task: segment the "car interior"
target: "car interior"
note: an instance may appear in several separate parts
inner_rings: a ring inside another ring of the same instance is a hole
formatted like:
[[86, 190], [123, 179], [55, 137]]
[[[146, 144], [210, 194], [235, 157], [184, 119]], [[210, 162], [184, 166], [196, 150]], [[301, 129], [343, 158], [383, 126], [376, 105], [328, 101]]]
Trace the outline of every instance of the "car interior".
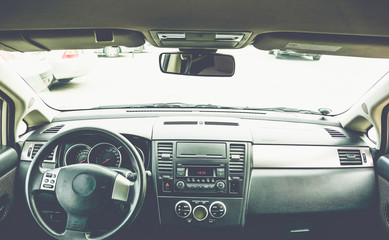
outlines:
[[[0, 57], [0, 239], [242, 239], [246, 240], [279, 239], [368, 239], [381, 240], [389, 238], [389, 75], [385, 75], [371, 86], [343, 111], [335, 113], [328, 109], [321, 109], [317, 112], [287, 108], [237, 108], [207, 104], [187, 104], [163, 102], [157, 104], [65, 109], [53, 107], [18, 74], [4, 59]], [[181, 1], [134, 0], [34, 1], [21, 0], [2, 2], [0, 9], [0, 50], [10, 52], [43, 52], [66, 49], [100, 49], [111, 46], [125, 46], [131, 48], [165, 48], [169, 50], [149, 63], [167, 76], [180, 77], [182, 82], [196, 78], [207, 79], [208, 84], [201, 83], [205, 93], [217, 93], [220, 86], [211, 83], [215, 77], [226, 79], [245, 68], [234, 54], [246, 49], [266, 52], [278, 50], [308, 63], [325, 63], [326, 57], [360, 59], [389, 59], [389, 2], [301, 0], [295, 1], [245, 0]], [[235, 89], [243, 95], [262, 95], [260, 80], [253, 84]], [[329, 87], [335, 88], [342, 86], [344, 92], [353, 91], [353, 83], [346, 86], [340, 82]], [[292, 76], [284, 80], [290, 84], [299, 81], [298, 76]], [[130, 84], [133, 91], [144, 80], [138, 79]], [[276, 92], [273, 97], [287, 102], [291, 100]], [[231, 94], [231, 102], [238, 101], [239, 95]], [[312, 74], [311, 82], [315, 83], [318, 73]], [[219, 50], [228, 50], [231, 55], [221, 54]], [[294, 60], [276, 59], [271, 60], [286, 62]], [[328, 99], [334, 97], [328, 92]]]

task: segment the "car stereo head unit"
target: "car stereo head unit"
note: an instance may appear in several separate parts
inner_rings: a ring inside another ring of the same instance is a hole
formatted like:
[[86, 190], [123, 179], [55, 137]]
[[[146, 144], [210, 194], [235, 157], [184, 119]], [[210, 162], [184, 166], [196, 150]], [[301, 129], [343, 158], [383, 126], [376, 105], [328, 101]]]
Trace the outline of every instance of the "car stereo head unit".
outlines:
[[189, 164], [177, 163], [176, 165], [174, 177], [175, 181], [175, 191], [182, 192], [221, 192], [226, 192], [227, 174], [226, 168], [226, 164], [223, 163], [219, 164], [201, 164], [203, 165]]

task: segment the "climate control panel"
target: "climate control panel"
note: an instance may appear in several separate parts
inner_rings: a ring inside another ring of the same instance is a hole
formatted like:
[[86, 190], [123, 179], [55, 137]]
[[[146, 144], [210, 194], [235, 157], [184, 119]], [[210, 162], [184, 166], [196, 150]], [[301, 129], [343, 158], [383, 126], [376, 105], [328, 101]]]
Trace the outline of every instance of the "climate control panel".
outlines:
[[246, 209], [242, 198], [197, 197], [174, 197], [164, 196], [158, 198], [158, 205], [160, 213], [160, 222], [162, 226], [186, 227], [194, 229], [199, 228], [207, 228], [228, 227], [239, 228], [243, 227], [243, 217], [245, 214]]
[[190, 202], [183, 200], [177, 202], [174, 209], [176, 214], [179, 218], [189, 218], [192, 222], [192, 218], [199, 222], [206, 220], [209, 216], [208, 220], [212, 222], [225, 216], [226, 212], [226, 207], [224, 203], [220, 201], [216, 201], [212, 202], [205, 200], [195, 200], [190, 203]]

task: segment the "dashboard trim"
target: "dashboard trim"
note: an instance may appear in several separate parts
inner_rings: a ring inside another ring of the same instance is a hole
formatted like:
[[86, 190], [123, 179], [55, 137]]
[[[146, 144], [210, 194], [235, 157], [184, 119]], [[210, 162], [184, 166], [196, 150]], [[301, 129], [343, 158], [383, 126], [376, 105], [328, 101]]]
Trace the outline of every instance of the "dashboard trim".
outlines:
[[[325, 146], [303, 146], [295, 145], [297, 146], [285, 145], [253, 145], [252, 149], [253, 157], [253, 168], [350, 168], [373, 167], [374, 165], [372, 156], [368, 147], [357, 147]], [[347, 150], [360, 150], [361, 154], [365, 154], [366, 158], [366, 162], [363, 162], [362, 165], [341, 165], [338, 156], [338, 149]]]

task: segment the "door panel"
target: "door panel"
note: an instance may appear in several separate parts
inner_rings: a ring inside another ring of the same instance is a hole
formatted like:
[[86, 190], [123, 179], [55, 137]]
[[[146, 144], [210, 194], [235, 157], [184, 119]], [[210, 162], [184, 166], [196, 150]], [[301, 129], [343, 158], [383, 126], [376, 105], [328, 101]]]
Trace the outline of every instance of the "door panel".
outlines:
[[0, 149], [0, 224], [5, 220], [11, 209], [13, 205], [14, 201], [14, 186], [16, 174], [16, 169], [18, 161], [18, 156], [17, 152], [13, 149], [8, 147], [1, 146]]
[[380, 204], [379, 209], [379, 213], [381, 222], [388, 236], [389, 236], [389, 155], [386, 155], [379, 158], [376, 164], [376, 168], [378, 173], [378, 177], [379, 197]]

